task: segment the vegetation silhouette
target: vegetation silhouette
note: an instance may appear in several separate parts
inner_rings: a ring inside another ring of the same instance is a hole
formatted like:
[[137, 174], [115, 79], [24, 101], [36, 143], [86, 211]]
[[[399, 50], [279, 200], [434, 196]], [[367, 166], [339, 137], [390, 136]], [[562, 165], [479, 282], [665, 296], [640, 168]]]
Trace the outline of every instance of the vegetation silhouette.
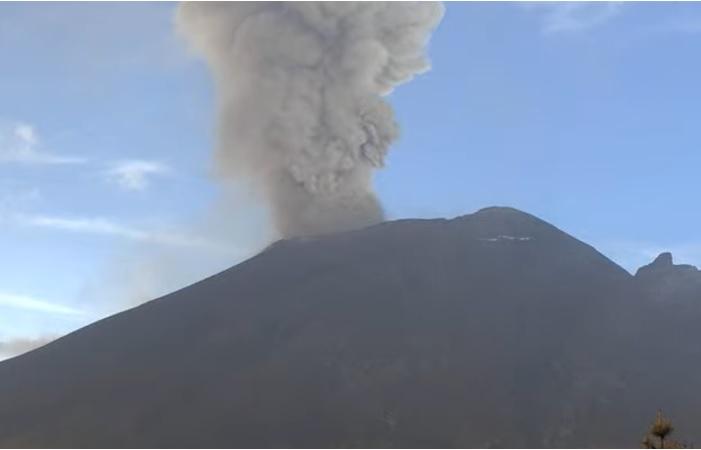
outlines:
[[651, 424], [647, 432], [642, 441], [643, 448], [650, 449], [676, 449], [693, 448], [692, 446], [674, 439], [668, 438], [673, 432], [675, 429], [671, 421], [664, 416], [661, 410], [658, 410], [655, 418]]

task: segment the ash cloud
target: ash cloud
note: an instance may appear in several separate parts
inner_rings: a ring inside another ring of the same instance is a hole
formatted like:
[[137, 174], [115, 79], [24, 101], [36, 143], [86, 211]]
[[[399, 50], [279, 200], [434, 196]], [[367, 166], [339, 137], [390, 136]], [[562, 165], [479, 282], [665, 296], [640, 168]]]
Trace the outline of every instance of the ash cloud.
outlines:
[[443, 16], [441, 3], [315, 2], [298, 3], [198, 2], [180, 4], [176, 16], [177, 27], [196, 51], [206, 59], [217, 86], [219, 140], [214, 157], [216, 173], [224, 179], [247, 180], [266, 201], [274, 224], [283, 237], [319, 234], [362, 227], [382, 221], [383, 211], [372, 186], [373, 171], [382, 167], [387, 153], [399, 132], [391, 106], [383, 98], [395, 87], [430, 68], [424, 51], [430, 34]]
[[55, 337], [50, 337], [33, 338], [20, 338], [0, 341], [0, 360], [2, 360], [17, 356], [47, 344], [57, 338]]

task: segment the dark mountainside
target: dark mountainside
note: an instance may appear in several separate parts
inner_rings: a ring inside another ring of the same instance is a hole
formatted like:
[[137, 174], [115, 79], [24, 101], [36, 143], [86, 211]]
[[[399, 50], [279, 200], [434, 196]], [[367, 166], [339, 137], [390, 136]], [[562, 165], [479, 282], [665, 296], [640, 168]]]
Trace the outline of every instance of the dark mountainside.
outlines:
[[680, 437], [701, 443], [701, 320], [701, 273], [688, 266], [675, 266], [666, 254], [633, 276], [590, 247], [537, 218], [510, 208], [490, 208], [452, 220], [404, 220], [326, 237], [282, 241], [244, 263], [180, 291], [96, 323], [28, 354], [0, 363], [0, 446], [22, 447], [638, 447], [650, 419], [659, 407], [673, 420]]

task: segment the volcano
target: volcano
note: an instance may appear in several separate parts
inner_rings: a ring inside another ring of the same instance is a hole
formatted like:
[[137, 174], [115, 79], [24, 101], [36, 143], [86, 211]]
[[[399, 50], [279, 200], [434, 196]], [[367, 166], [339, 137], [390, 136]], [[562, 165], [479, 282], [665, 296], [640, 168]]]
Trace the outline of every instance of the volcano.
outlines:
[[493, 207], [450, 220], [398, 220], [352, 232], [278, 242], [251, 259], [189, 287], [95, 323], [29, 353], [0, 363], [0, 447], [314, 447], [637, 447], [657, 408], [663, 408], [683, 438], [699, 441], [701, 413], [701, 272], [690, 266], [676, 266], [666, 254], [633, 276], [590, 246], [537, 218], [514, 209]]

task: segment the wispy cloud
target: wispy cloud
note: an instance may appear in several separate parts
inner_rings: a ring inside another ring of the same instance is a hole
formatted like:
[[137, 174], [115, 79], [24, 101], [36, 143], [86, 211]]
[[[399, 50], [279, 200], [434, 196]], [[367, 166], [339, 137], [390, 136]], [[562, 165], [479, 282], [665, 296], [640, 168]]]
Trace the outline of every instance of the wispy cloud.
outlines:
[[575, 32], [579, 32], [592, 29], [601, 26], [617, 16], [623, 11], [623, 3], [615, 2], [549, 2], [545, 3], [528, 4], [527, 7], [543, 11], [543, 16], [542, 33], [547, 34]]
[[15, 123], [8, 126], [0, 127], [0, 164], [5, 163], [12, 163], [42, 165], [81, 164], [86, 162], [85, 158], [70, 156], [62, 156], [47, 152], [41, 149], [41, 142], [33, 126], [25, 123]]
[[137, 191], [145, 190], [149, 186], [151, 177], [168, 174], [172, 171], [170, 167], [163, 163], [155, 161], [135, 160], [128, 160], [115, 163], [109, 169], [104, 172], [108, 180], [114, 182], [123, 189]]
[[15, 217], [19, 225], [37, 227], [69, 232], [100, 235], [117, 237], [135, 241], [166, 245], [186, 247], [196, 247], [217, 248], [214, 244], [201, 237], [175, 233], [148, 231], [128, 226], [102, 218], [72, 218], [36, 215], [19, 215]]
[[75, 315], [83, 315], [85, 312], [73, 308], [39, 299], [33, 297], [0, 292], [0, 306], [19, 309], [35, 311], [52, 314]]

